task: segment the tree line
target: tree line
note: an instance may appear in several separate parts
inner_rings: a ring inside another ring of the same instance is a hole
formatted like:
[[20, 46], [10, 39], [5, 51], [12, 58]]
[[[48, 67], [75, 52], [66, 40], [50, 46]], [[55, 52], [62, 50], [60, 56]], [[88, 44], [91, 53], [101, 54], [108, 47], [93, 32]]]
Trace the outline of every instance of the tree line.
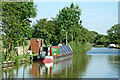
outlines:
[[81, 42], [79, 43], [91, 42], [93, 39], [93, 35], [96, 35], [91, 31], [90, 31], [83, 27], [82, 22], [81, 18], [80, 20], [81, 10], [78, 5], [74, 5], [72, 2], [71, 5], [69, 7], [65, 7], [61, 10], [59, 12], [56, 17], [51, 19], [52, 20], [47, 20], [47, 18], [42, 18], [44, 19], [37, 20], [37, 24], [33, 25], [33, 33], [32, 38], [43, 38], [45, 41], [45, 43], [50, 44], [57, 45], [59, 43], [63, 43], [67, 44], [67, 43], [72, 41], [73, 42]]
[[2, 38], [4, 47], [8, 52], [12, 50], [16, 47], [27, 44], [25, 37], [28, 37], [28, 39], [35, 38], [40, 38], [44, 39], [46, 45], [53, 44], [51, 45], [56, 45], [59, 43], [63, 43], [68, 44], [68, 42], [78, 42], [83, 43], [88, 42], [93, 43], [97, 45], [105, 44], [108, 45], [109, 43], [113, 43], [120, 44], [120, 25], [118, 24], [115, 25], [107, 31], [108, 35], [101, 35], [94, 31], [90, 31], [83, 26], [82, 24], [82, 20], [80, 19], [81, 11], [82, 11], [79, 7], [78, 5], [74, 5], [74, 3], [71, 3], [71, 5], [67, 7], [65, 7], [61, 10], [59, 12], [56, 16], [56, 17], [49, 20], [46, 18], [41, 19], [37, 20], [37, 23], [32, 26], [31, 27], [31, 22], [30, 18], [35, 18], [37, 14], [37, 10], [36, 6], [33, 1], [31, 2], [18, 2], [20, 3], [14, 2], [3, 2], [2, 5], [2, 32], [3, 30]]

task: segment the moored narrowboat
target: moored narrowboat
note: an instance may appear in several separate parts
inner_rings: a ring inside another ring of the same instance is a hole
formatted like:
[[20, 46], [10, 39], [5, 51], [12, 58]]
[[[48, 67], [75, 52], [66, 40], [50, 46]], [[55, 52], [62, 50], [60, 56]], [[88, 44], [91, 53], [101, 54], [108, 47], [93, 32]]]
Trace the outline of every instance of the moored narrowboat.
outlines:
[[66, 45], [54, 46], [45, 46], [44, 43], [43, 39], [39, 39], [33, 38], [35, 39], [31, 39], [31, 46], [30, 47], [31, 51], [36, 53], [37, 55], [37, 61], [41, 61], [45, 63], [55, 61], [60, 61], [67, 58], [72, 57], [73, 53], [72, 48], [71, 49], [70, 45]]
[[109, 46], [107, 47], [112, 48], [116, 48], [116, 45], [114, 44], [109, 44]]

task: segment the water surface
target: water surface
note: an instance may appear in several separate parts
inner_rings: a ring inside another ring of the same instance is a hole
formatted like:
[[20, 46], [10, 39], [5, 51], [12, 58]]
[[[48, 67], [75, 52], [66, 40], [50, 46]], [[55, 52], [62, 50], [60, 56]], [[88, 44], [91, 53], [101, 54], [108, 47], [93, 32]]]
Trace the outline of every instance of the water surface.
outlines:
[[72, 58], [59, 62], [49, 63], [41, 63], [39, 62], [27, 63], [20, 65], [16, 65], [12, 67], [6, 68], [2, 68], [2, 70], [0, 72], [0, 78], [118, 78], [118, 69], [120, 68], [120, 64], [115, 63], [114, 58], [115, 58], [114, 55], [118, 55], [119, 52], [118, 49], [110, 48], [92, 48], [91, 50], [85, 53], [80, 53], [74, 54]]

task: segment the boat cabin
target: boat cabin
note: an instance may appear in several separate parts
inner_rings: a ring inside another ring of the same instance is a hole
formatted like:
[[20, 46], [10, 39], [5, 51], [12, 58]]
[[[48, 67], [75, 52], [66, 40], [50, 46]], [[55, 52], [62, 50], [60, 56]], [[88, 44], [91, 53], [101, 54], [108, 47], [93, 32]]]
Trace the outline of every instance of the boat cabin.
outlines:
[[56, 57], [68, 55], [74, 52], [72, 50], [70, 46], [70, 45], [56, 46], [45, 46], [44, 41], [45, 40], [41, 39], [34, 38], [32, 39], [31, 40], [31, 44], [30, 48], [32, 52], [32, 54], [34, 50], [35, 54], [38, 54], [38, 57], [40, 58], [51, 57], [49, 56]]
[[44, 41], [43, 39], [42, 39], [35, 38], [31, 39], [31, 44], [30, 48], [33, 54], [34, 51], [36, 55], [37, 54], [44, 56], [60, 56], [60, 47], [59, 46], [55, 46], [49, 47], [51, 46], [45, 46]]
[[38, 54], [39, 52], [40, 47], [44, 46], [44, 42], [43, 39], [36, 38], [32, 38], [34, 39], [31, 39], [30, 44], [31, 42], [30, 49], [32, 52], [32, 54], [34, 50], [35, 54]]

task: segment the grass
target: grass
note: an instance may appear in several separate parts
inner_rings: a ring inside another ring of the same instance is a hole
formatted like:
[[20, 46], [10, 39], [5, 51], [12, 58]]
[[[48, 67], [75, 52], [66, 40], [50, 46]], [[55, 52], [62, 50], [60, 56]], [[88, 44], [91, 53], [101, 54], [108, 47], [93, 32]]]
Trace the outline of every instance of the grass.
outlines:
[[116, 48], [120, 49], [120, 44], [116, 44]]
[[91, 44], [90, 43], [86, 43], [74, 42], [69, 42], [68, 44], [70, 45], [74, 52], [75, 53], [82, 53], [87, 51], [91, 49]]

